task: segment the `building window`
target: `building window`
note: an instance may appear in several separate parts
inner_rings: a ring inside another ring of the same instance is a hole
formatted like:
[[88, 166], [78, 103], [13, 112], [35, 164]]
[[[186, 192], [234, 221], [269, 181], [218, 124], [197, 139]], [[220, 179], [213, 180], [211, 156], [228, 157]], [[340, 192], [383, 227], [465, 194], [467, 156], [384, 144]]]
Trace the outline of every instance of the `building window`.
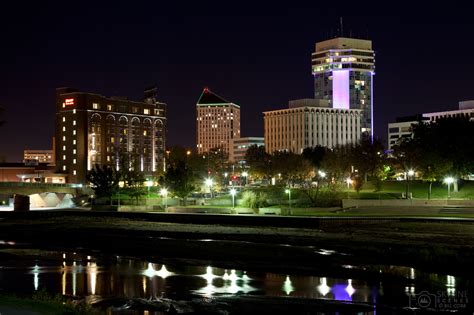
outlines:
[[63, 125], [62, 131], [65, 132], [66, 131], [66, 127], [64, 126]]
[[73, 149], [73, 154], [76, 154], [76, 149]]
[[143, 132], [143, 136], [147, 136], [147, 131], [145, 129]]
[[77, 174], [76, 170], [73, 170], [73, 175], [76, 175]]
[[63, 171], [66, 171], [66, 165], [63, 165]]
[[77, 160], [76, 162], [76, 159], [73, 159], [73, 164], [76, 164]]
[[73, 135], [76, 135], [76, 130], [73, 130]]
[[73, 125], [76, 125], [76, 120], [74, 120], [73, 123]]
[[138, 113], [138, 107], [132, 107], [132, 113]]
[[66, 120], [66, 118], [64, 117], [62, 117], [62, 121], [65, 122]]
[[76, 140], [74, 138], [73, 143], [73, 145], [76, 145]]
[[66, 155], [63, 155], [63, 160], [66, 160]]
[[63, 136], [62, 140], [65, 141], [66, 141], [66, 136]]
[[66, 150], [66, 146], [64, 144], [63, 149], [64, 152]]
[[150, 110], [148, 109], [144, 109], [144, 113], [145, 115], [149, 115], [150, 114]]
[[107, 110], [109, 111], [113, 111], [113, 105], [107, 105]]
[[100, 104], [96, 103], [91, 104], [93, 105], [93, 109], [99, 109], [99, 105]]
[[73, 109], [73, 114], [76, 114], [76, 109]]

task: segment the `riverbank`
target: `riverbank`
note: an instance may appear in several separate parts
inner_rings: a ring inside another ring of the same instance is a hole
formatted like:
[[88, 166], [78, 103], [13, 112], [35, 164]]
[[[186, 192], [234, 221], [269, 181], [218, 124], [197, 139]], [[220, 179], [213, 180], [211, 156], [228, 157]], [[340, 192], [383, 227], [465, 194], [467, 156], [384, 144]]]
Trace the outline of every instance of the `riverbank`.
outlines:
[[[302, 227], [286, 227], [280, 222], [276, 226], [241, 224], [239, 216], [228, 216], [225, 223], [217, 224], [211, 220], [206, 224], [206, 216], [199, 215], [200, 224], [186, 223], [154, 222], [109, 216], [105, 214], [92, 217], [59, 214], [52, 217], [36, 217], [32, 219], [25, 219], [17, 216], [0, 220], [0, 240], [16, 242], [6, 246], [17, 248], [35, 248], [56, 250], [69, 249], [94, 251], [109, 254], [169, 260], [177, 259], [223, 266], [263, 268], [285, 273], [289, 270], [303, 272], [314, 272], [322, 268], [329, 269], [341, 264], [358, 265], [393, 265], [408, 266], [429, 271], [457, 275], [474, 274], [471, 267], [474, 263], [474, 223], [458, 221], [454, 222], [407, 221], [360, 221], [339, 221], [335, 224], [320, 224], [312, 228], [309, 224]], [[336, 268], [335, 272], [345, 272]]]

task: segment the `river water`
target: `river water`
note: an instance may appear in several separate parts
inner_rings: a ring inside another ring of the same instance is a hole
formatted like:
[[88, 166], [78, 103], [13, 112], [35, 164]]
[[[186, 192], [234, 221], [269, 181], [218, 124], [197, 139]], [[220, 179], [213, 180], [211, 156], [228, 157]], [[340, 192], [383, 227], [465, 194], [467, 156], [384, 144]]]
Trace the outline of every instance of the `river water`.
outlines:
[[[164, 298], [179, 300], [191, 297], [254, 296], [278, 299], [285, 298], [362, 303], [370, 305], [372, 309], [362, 314], [375, 314], [381, 305], [403, 309], [411, 306], [424, 308], [417, 299], [423, 294], [434, 299], [430, 304], [432, 308], [448, 310], [464, 310], [468, 308], [468, 290], [471, 284], [468, 279], [446, 275], [425, 273], [408, 267], [392, 266], [343, 266], [350, 271], [368, 270], [380, 276], [361, 277], [359, 272], [354, 278], [341, 278], [319, 274], [282, 274], [260, 271], [226, 269], [205, 265], [187, 265], [180, 263], [163, 264], [158, 261], [147, 261], [132, 258], [115, 256], [94, 256], [81, 253], [39, 251], [36, 259], [28, 256], [0, 260], [0, 292], [20, 294], [29, 294], [43, 289], [50, 293], [83, 298], [92, 302], [102, 298], [148, 299], [153, 300]], [[133, 312], [129, 309], [117, 307], [107, 309], [108, 314], [166, 314], [155, 311], [142, 310]], [[462, 302], [458, 306], [454, 307], [455, 302]]]

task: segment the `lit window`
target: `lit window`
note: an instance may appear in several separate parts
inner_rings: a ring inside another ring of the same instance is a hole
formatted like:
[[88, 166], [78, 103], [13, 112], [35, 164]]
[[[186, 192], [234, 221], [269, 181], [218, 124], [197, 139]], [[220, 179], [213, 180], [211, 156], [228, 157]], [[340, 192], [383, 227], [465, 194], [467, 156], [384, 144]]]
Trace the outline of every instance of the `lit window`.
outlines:
[[64, 141], [66, 141], [66, 137], [64, 135], [62, 139]]
[[110, 162], [110, 156], [107, 156], [107, 162]]
[[66, 118], [64, 116], [62, 120], [64, 123], [66, 120]]
[[77, 174], [76, 170], [73, 170], [73, 175], [76, 175]]
[[76, 125], [76, 120], [74, 120], [73, 123], [73, 125]]
[[73, 109], [73, 114], [76, 114], [76, 109]]
[[64, 133], [66, 131], [66, 127], [64, 125], [62, 129], [63, 131]]
[[100, 104], [96, 103], [91, 104], [93, 105], [93, 109], [99, 109], [99, 105]]
[[145, 129], [143, 132], [144, 137], [145, 136], [147, 136], [147, 131]]
[[66, 160], [66, 155], [63, 155], [63, 160]]
[[76, 145], [76, 140], [73, 140], [73, 145]]
[[63, 148], [64, 152], [66, 150], [66, 146], [64, 144]]
[[150, 111], [149, 109], [144, 109], [144, 113], [145, 115], [149, 115]]
[[66, 165], [63, 165], [63, 171], [66, 171]]
[[73, 149], [73, 154], [76, 154], [76, 149]]
[[73, 135], [76, 135], [76, 130], [73, 130]]
[[76, 159], [73, 159], [73, 164], [76, 164]]
[[113, 110], [113, 106], [111, 105], [107, 105], [107, 110], [112, 111]]
[[65, 103], [62, 103], [62, 107], [65, 108]]

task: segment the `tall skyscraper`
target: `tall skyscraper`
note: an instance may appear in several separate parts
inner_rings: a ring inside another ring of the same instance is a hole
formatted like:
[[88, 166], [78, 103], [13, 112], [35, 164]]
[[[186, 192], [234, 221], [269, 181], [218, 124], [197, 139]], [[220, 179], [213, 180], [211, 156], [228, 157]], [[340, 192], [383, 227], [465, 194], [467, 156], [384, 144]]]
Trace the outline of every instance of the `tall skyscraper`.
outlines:
[[164, 158], [166, 134], [166, 104], [156, 101], [156, 88], [146, 89], [144, 101], [139, 102], [129, 100], [125, 97], [105, 97], [98, 94], [82, 92], [69, 88], [58, 88], [56, 98], [56, 166], [59, 172], [67, 174], [67, 181], [74, 183], [85, 183], [87, 171], [95, 165], [109, 165], [118, 169], [127, 159], [128, 167], [137, 169], [146, 173], [151, 173], [164, 168]]
[[315, 51], [312, 55], [312, 72], [314, 76], [315, 84], [315, 98], [329, 101], [329, 107], [340, 109], [361, 109], [362, 113], [361, 132], [366, 132], [373, 136], [373, 79], [375, 67], [374, 63], [375, 54], [372, 48], [372, 42], [368, 40], [340, 37], [316, 43], [315, 47]]
[[240, 137], [240, 106], [224, 99], [211, 91], [205, 87], [196, 105], [197, 127], [196, 135], [197, 139], [197, 150], [198, 154], [207, 152], [214, 148], [221, 148], [224, 152], [229, 153], [230, 149], [230, 141], [231, 139]]

